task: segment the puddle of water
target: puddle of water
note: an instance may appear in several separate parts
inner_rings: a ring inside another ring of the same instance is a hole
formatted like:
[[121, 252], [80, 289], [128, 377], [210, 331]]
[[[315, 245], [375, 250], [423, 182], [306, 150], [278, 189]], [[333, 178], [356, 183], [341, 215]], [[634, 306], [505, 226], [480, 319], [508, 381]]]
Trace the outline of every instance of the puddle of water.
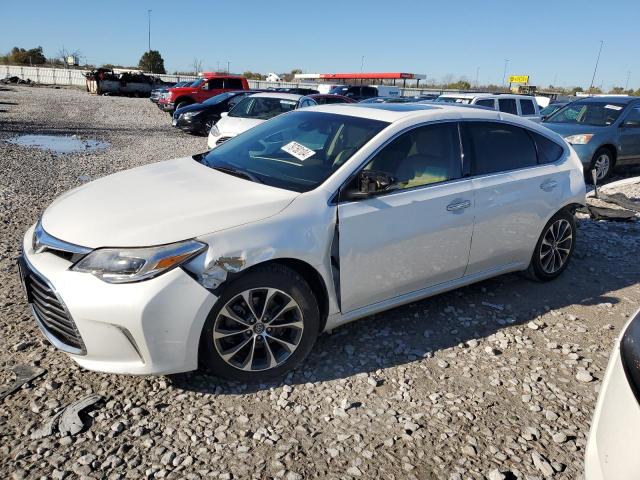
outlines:
[[89, 152], [106, 149], [109, 145], [108, 142], [90, 139], [84, 140], [76, 136], [62, 135], [45, 135], [27, 134], [18, 136], [8, 140], [6, 142], [26, 147], [33, 147], [59, 154], [75, 153], [82, 152]]

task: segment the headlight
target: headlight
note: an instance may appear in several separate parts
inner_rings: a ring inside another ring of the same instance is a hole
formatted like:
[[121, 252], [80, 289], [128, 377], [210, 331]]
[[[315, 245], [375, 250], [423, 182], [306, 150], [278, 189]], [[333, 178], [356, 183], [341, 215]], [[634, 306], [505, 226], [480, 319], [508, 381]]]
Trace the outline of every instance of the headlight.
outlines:
[[578, 135], [573, 135], [565, 137], [565, 140], [569, 143], [575, 145], [579, 145], [586, 144], [591, 140], [594, 135], [595, 134], [576, 134]]
[[219, 136], [220, 134], [220, 133], [216, 125], [214, 125], [211, 127], [210, 134], [213, 136]]
[[139, 248], [106, 248], [94, 250], [73, 266], [71, 270], [90, 273], [108, 283], [127, 283], [140, 281], [155, 277], [172, 269], [187, 261], [205, 249], [207, 245], [194, 240], [153, 247]]
[[182, 119], [190, 119], [197, 115], [197, 114], [201, 112], [186, 112], [180, 115], [184, 118]]

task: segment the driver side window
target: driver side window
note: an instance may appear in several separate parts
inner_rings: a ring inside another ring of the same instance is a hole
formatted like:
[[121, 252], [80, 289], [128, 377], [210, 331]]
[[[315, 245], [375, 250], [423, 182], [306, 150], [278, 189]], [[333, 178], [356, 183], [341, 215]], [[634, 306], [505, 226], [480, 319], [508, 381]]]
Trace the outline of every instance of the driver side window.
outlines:
[[392, 176], [395, 180], [394, 189], [406, 189], [456, 179], [462, 177], [462, 170], [458, 127], [456, 123], [444, 123], [419, 127], [403, 134], [384, 147], [364, 168], [366, 170], [383, 172]]

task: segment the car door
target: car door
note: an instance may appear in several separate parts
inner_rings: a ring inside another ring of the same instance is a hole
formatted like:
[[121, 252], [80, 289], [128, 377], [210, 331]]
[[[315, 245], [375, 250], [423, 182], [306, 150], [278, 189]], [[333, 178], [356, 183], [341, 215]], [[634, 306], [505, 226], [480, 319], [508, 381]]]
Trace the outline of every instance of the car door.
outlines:
[[[554, 162], [566, 153], [565, 149], [546, 137], [515, 125], [494, 121], [469, 121], [462, 124], [464, 156], [472, 179], [475, 202], [475, 222], [468, 266], [465, 275], [472, 275], [528, 261], [546, 220], [558, 209], [561, 193], [569, 188], [569, 170], [558, 169]], [[542, 148], [544, 142], [552, 142], [544, 148], [554, 150], [546, 156]], [[536, 148], [536, 140], [539, 136], [540, 154]]]
[[[456, 122], [419, 126], [401, 134], [380, 150], [364, 165], [363, 170], [386, 172], [396, 178], [395, 189], [364, 199], [340, 201], [338, 209], [341, 306], [344, 313], [398, 296], [462, 277], [467, 265], [473, 227], [473, 200], [470, 180], [462, 178], [459, 129]], [[356, 187], [357, 176], [346, 185], [341, 194]]]
[[636, 104], [628, 113], [622, 122], [619, 128], [619, 143], [620, 145], [618, 159], [618, 164], [640, 163], [640, 104]]

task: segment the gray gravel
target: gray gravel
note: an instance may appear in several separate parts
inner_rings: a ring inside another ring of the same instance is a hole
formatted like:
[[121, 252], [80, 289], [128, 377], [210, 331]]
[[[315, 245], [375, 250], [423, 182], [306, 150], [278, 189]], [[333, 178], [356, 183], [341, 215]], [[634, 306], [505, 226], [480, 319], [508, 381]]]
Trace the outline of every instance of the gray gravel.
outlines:
[[[145, 99], [97, 97], [71, 89], [11, 87], [0, 92], [0, 190], [2, 197], [0, 251], [0, 383], [8, 383], [12, 378], [7, 369], [18, 364], [42, 365], [47, 372], [0, 402], [0, 477], [5, 478], [142, 478], [297, 479], [310, 478], [461, 479], [580, 479], [591, 414], [613, 342], [625, 320], [640, 304], [640, 225], [604, 223], [580, 218], [576, 255], [568, 270], [555, 282], [540, 285], [511, 274], [371, 317], [322, 336], [306, 363], [280, 383], [247, 387], [196, 373], [165, 377], [130, 377], [86, 372], [46, 343], [31, 317], [20, 288], [15, 263], [22, 234], [54, 197], [86, 180], [145, 163], [195, 153], [205, 148], [206, 139], [182, 134], [169, 127], [169, 117]], [[63, 132], [110, 142], [111, 147], [103, 152], [59, 156], [2, 142], [17, 133]], [[105, 399], [84, 414], [85, 429], [76, 435], [59, 433], [33, 440], [30, 436], [69, 404], [94, 393]]]

